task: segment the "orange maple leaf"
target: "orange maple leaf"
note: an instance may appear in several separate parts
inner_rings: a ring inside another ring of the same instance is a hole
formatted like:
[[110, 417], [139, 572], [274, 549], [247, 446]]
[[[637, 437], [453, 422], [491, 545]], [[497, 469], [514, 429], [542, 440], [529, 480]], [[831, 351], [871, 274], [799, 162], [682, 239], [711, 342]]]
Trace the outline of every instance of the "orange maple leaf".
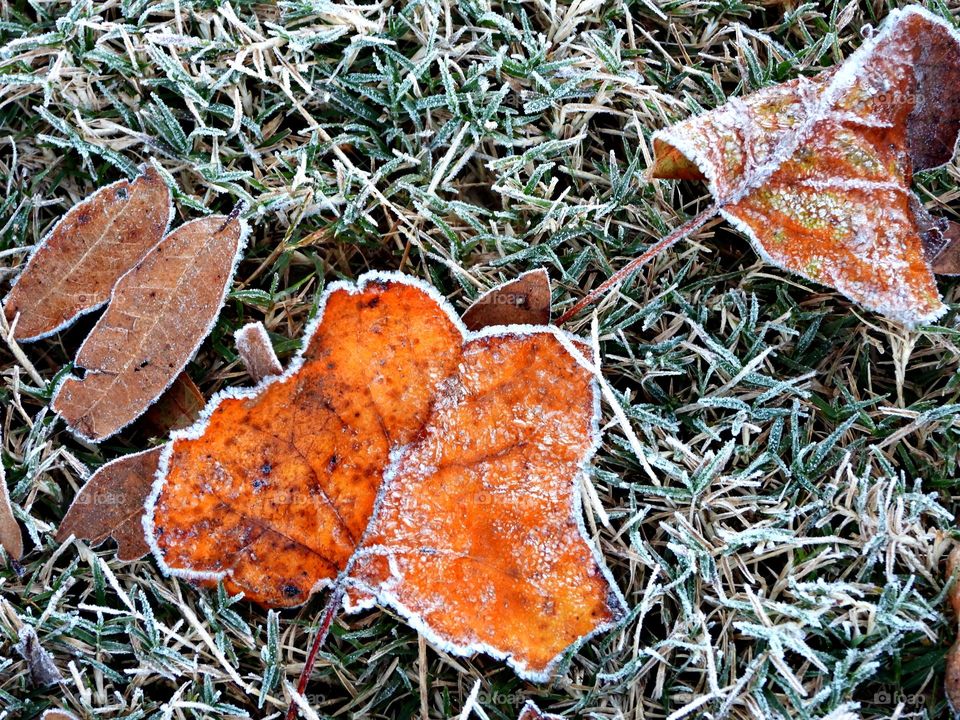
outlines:
[[436, 291], [401, 275], [367, 274], [355, 285], [335, 284], [325, 294], [318, 319], [306, 333], [305, 349], [287, 371], [250, 390], [224, 392], [212, 401], [198, 426], [175, 434], [163, 454], [144, 524], [158, 561], [172, 575], [202, 581], [222, 580], [228, 589], [268, 606], [298, 606], [319, 588], [343, 581], [348, 591], [347, 610], [357, 610], [374, 600], [392, 607], [436, 644], [457, 655], [482, 651], [507, 660], [523, 677], [544, 680], [564, 650], [619, 620], [625, 603], [584, 527], [579, 506], [579, 481], [598, 444], [598, 394], [578, 341], [552, 327], [514, 326], [469, 333]]
[[558, 323], [571, 317], [651, 257], [692, 232], [718, 213], [747, 235], [763, 259], [809, 279], [833, 287], [861, 305], [911, 326], [939, 318], [945, 311], [930, 264], [949, 242], [948, 223], [931, 218], [910, 190], [914, 172], [945, 164], [953, 158], [960, 129], [960, 35], [940, 18], [917, 6], [891, 12], [881, 30], [869, 39], [839, 67], [810, 79], [802, 77], [752, 94], [653, 134], [655, 161], [651, 173], [654, 178], [706, 181], [717, 204], [650, 248], [564, 314]]
[[913, 172], [941, 165], [953, 158], [960, 122], [960, 36], [944, 21], [917, 6], [891, 13], [882, 29], [834, 71], [770, 87], [655, 134], [655, 178], [706, 179], [723, 217], [744, 232], [765, 259], [807, 278], [835, 288], [863, 306], [911, 325], [936, 319], [945, 311], [925, 251], [917, 216], [918, 202], [910, 190]]

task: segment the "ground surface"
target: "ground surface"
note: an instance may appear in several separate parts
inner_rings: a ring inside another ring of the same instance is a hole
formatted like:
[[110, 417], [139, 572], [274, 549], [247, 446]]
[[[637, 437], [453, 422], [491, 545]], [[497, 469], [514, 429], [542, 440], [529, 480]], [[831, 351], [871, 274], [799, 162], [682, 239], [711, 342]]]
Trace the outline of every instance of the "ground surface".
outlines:
[[[549, 269], [560, 309], [706, 203], [703, 186], [648, 182], [649, 133], [704, 106], [837, 63], [858, 45], [862, 26], [880, 21], [889, 3], [703, 2], [432, 2], [347, 5], [317, 0], [258, 3], [11, 0], [0, 5], [0, 230], [4, 286], [29, 248], [73, 202], [153, 155], [179, 187], [177, 222], [245, 200], [255, 234], [220, 322], [189, 370], [205, 393], [250, 381], [235, 360], [230, 333], [251, 318], [264, 320], [283, 359], [291, 355], [323, 283], [372, 268], [402, 270], [434, 283], [461, 308], [490, 285], [536, 266]], [[763, 265], [741, 236], [719, 222], [655, 260], [621, 293], [599, 306], [596, 329], [606, 369], [645, 456], [641, 463], [613, 413], [593, 477], [597, 497], [587, 520], [634, 611], [622, 628], [591, 643], [566, 664], [554, 685], [526, 685], [498, 662], [445, 657], [387, 612], [375, 611], [337, 625], [308, 691], [318, 717], [456, 717], [478, 678], [480, 710], [489, 718], [514, 718], [525, 698], [573, 718], [946, 717], [940, 673], [954, 622], [943, 614], [943, 564], [958, 507], [958, 305], [937, 325], [911, 334], [823, 289]], [[3, 348], [3, 459], [14, 504], [29, 536], [23, 576], [0, 568], [0, 718], [35, 717], [47, 706], [63, 706], [86, 718], [276, 716], [285, 703], [281, 677], [298, 675], [322, 598], [295, 612], [272, 613], [162, 578], [152, 560], [120, 564], [111, 547], [57, 546], [51, 535], [85, 475], [106, 460], [162, 440], [139, 428], [96, 447], [79, 444], [45, 409], [54, 376], [71, 361], [88, 322], [25, 350], [42, 386]], [[67, 680], [62, 691], [34, 691], [13, 644], [20, 623], [32, 624]], [[917, 179], [922, 198], [938, 213], [957, 217], [957, 164]], [[270, 694], [261, 710], [225, 668]], [[943, 16], [958, 15], [960, 2], [926, 3]], [[948, 302], [958, 300], [955, 284], [942, 281]]]

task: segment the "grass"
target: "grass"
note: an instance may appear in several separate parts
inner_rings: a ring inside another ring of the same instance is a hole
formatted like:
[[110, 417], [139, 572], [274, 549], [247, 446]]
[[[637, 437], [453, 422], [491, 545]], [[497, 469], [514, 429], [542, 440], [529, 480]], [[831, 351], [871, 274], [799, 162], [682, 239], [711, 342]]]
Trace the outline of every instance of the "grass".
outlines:
[[[372, 268], [401, 270], [433, 282], [461, 308], [490, 285], [537, 266], [550, 270], [558, 312], [708, 202], [703, 186], [646, 181], [650, 133], [666, 124], [765, 85], [835, 65], [859, 45], [863, 25], [878, 23], [895, 2], [663, 1], [333, 3], [326, 0], [283, 0], [276, 5], [208, 0], [8, 1], [0, 7], [0, 246], [4, 282], [13, 277], [25, 253], [69, 206], [102, 183], [133, 174], [146, 157], [156, 158], [177, 188], [178, 221], [246, 202], [255, 233], [217, 327], [189, 369], [205, 393], [248, 382], [232, 347], [231, 332], [249, 319], [264, 320], [282, 358], [290, 357], [324, 283]], [[477, 717], [513, 720], [526, 698], [572, 718], [947, 718], [942, 686], [943, 659], [957, 626], [945, 613], [943, 565], [956, 531], [960, 391], [957, 286], [941, 279], [951, 312], [940, 324], [911, 333], [851, 305], [838, 295], [764, 265], [735, 230], [716, 222], [648, 264], [628, 286], [571, 329], [595, 334], [630, 433], [607, 407], [608, 432], [592, 478], [597, 496], [587, 520], [634, 611], [627, 622], [569, 659], [555, 683], [533, 687], [488, 658], [447, 658], [384, 610], [337, 622], [307, 692], [317, 717], [456, 717], [479, 679]], [[110, 458], [163, 441], [139, 427], [97, 447], [79, 444], [45, 408], [53, 380], [74, 355], [91, 321], [24, 350], [42, 382], [3, 349], [3, 458], [11, 494], [30, 546], [21, 570], [0, 568], [0, 719], [33, 718], [49, 707], [67, 708], [84, 718], [278, 717], [303, 662], [322, 597], [296, 612], [266, 612], [226, 596], [163, 579], [151, 560], [121, 564], [110, 547], [57, 546], [52, 533], [86, 474]], [[33, 626], [66, 680], [60, 689], [36, 690], [14, 645], [22, 624]], [[957, 164], [917, 178], [920, 195], [939, 215], [958, 216]], [[960, 2], [925, 3], [946, 18], [960, 14]]]

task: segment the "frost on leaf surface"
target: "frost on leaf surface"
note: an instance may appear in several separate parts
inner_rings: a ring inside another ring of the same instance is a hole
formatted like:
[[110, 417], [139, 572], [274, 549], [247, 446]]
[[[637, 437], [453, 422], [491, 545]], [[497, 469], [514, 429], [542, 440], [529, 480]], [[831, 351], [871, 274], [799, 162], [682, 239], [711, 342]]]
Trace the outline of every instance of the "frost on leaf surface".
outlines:
[[577, 493], [579, 475], [598, 443], [596, 395], [592, 374], [577, 361], [574, 342], [554, 328], [523, 326], [469, 334], [436, 292], [400, 275], [368, 274], [355, 285], [335, 285], [325, 296], [318, 321], [308, 330], [302, 355], [284, 375], [272, 377], [254, 389], [222, 394], [209, 405], [203, 422], [175, 436], [162, 458], [155, 492], [148, 504], [146, 527], [159, 562], [174, 575], [200, 580], [222, 579], [227, 587], [269, 607], [301, 605], [314, 590], [346, 574], [353, 607], [366, 597], [391, 606], [434, 642], [455, 653], [486, 652], [506, 659], [525, 677], [543, 679], [564, 649], [613, 623], [623, 612], [623, 600], [583, 528]]
[[165, 237], [138, 265], [120, 279], [114, 289], [108, 307], [79, 350], [75, 365], [86, 370], [85, 377], [67, 376], [57, 389], [51, 406], [78, 436], [96, 442], [111, 436], [141, 415], [176, 379], [210, 331], [221, 309], [247, 234], [246, 225], [234, 218], [212, 216], [186, 223]]
[[943, 21], [919, 7], [892, 11], [882, 29], [838, 68], [811, 79], [802, 78], [768, 88], [655, 134], [654, 177], [707, 181], [724, 217], [748, 235], [763, 258], [807, 278], [831, 286], [864, 306], [910, 325], [935, 319], [945, 312], [929, 262], [911, 187], [913, 172], [944, 164], [953, 157], [960, 125], [960, 36]]
[[19, 314], [14, 337], [22, 341], [39, 339], [67, 326], [80, 315], [95, 309], [107, 301], [117, 280], [137, 263], [164, 235], [172, 217], [172, 204], [169, 190], [154, 168], [149, 166], [133, 181], [121, 181], [102, 188], [73, 207], [38, 245], [4, 302], [4, 313], [10, 322]]

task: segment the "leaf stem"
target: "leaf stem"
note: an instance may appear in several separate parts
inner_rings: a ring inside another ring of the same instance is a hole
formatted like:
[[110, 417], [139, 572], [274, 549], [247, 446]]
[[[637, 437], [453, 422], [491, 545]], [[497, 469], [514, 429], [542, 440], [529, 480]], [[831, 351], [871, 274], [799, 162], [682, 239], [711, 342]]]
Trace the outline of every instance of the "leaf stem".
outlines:
[[[342, 573], [331, 589], [331, 593], [323, 612], [321, 622], [300, 675], [297, 688], [298, 694], [303, 695], [315, 665], [319, 651], [328, 636], [345, 591], [346, 573]], [[297, 705], [295, 699], [291, 701], [284, 720], [294, 720], [297, 716]]]
[[703, 226], [718, 213], [719, 209], [718, 205], [714, 204], [661, 239], [639, 256], [635, 258], [570, 308], [557, 319], [556, 324], [560, 325], [574, 317], [583, 309], [593, 304], [613, 287], [622, 282], [641, 266], [666, 249], [683, 239]]

